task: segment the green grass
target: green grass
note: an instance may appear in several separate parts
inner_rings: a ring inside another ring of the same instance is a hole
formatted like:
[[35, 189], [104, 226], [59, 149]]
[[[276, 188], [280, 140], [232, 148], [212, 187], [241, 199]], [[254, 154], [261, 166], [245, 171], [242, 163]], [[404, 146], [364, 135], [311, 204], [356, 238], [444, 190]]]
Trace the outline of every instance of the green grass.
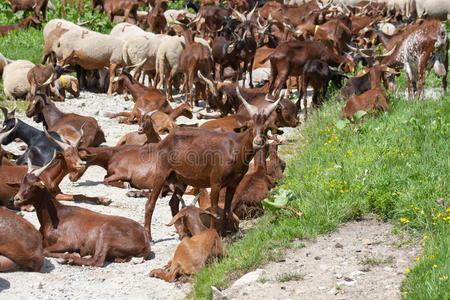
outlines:
[[390, 264], [393, 263], [394, 259], [394, 257], [390, 256], [386, 258], [373, 256], [371, 257], [367, 257], [360, 262], [360, 264], [365, 265], [373, 266], [377, 266], [386, 264]]
[[284, 282], [293, 281], [299, 281], [304, 279], [304, 275], [298, 272], [294, 272], [296, 271], [292, 272], [289, 272], [280, 274], [277, 278], [278, 281], [282, 283]]
[[[221, 261], [217, 261], [205, 268], [195, 276], [191, 298], [211, 298], [210, 285], [223, 289], [233, 280], [282, 254], [283, 250], [294, 238], [311, 238], [334, 230], [342, 223], [357, 219], [374, 212], [379, 218], [393, 223], [396, 232], [405, 232], [411, 235], [415, 241], [423, 239], [424, 252], [418, 263], [410, 268], [401, 288], [405, 296], [415, 299], [448, 299], [448, 282], [449, 271], [448, 252], [450, 235], [448, 209], [435, 200], [448, 198], [450, 147], [448, 148], [450, 108], [450, 96], [447, 92], [439, 100], [408, 101], [397, 95], [390, 95], [391, 113], [381, 113], [378, 118], [369, 118], [362, 124], [338, 130], [335, 126], [336, 121], [341, 117], [343, 103], [330, 101], [312, 114], [305, 127], [298, 130], [298, 142], [288, 150], [295, 155], [290, 160], [283, 180], [273, 193], [289, 190], [290, 206], [305, 214], [300, 219], [282, 211], [277, 217], [268, 212], [262, 217], [253, 229], [248, 231], [244, 237], [228, 246], [229, 256]], [[432, 75], [427, 77], [427, 87], [441, 87], [441, 79]], [[401, 93], [406, 88], [403, 74], [399, 81]]]

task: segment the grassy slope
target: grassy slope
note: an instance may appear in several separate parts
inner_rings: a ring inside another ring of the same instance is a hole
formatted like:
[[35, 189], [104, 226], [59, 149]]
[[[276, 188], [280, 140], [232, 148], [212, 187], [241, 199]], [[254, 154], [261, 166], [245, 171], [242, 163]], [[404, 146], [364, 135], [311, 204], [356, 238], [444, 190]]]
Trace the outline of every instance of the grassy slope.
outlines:
[[[374, 212], [395, 224], [398, 232], [408, 230], [424, 242], [424, 254], [410, 271], [401, 289], [414, 299], [448, 298], [448, 288], [449, 264], [447, 259], [449, 247], [448, 211], [437, 203], [437, 199], [445, 199], [448, 194], [449, 170], [448, 130], [450, 98], [447, 93], [439, 101], [413, 102], [391, 98], [391, 113], [383, 115], [376, 119], [370, 119], [360, 126], [339, 131], [333, 126], [340, 114], [342, 104], [329, 103], [313, 115], [305, 128], [299, 131], [299, 141], [293, 150], [298, 153], [289, 162], [286, 177], [278, 188], [293, 191], [290, 205], [304, 212], [305, 218], [276, 217], [268, 213], [259, 220], [256, 226], [241, 239], [229, 247], [229, 257], [206, 268], [196, 275], [192, 297], [201, 298], [210, 297], [210, 284], [224, 289], [231, 280], [246, 272], [283, 253], [282, 249], [289, 246], [289, 242], [294, 238], [308, 238], [333, 230], [340, 224], [370, 212]], [[0, 37], [0, 52], [10, 59], [28, 59], [37, 64], [42, 56], [43, 41], [42, 32], [31, 28], [20, 32], [12, 32], [5, 38]], [[104, 16], [89, 12], [88, 7], [81, 21], [95, 19], [90, 28], [102, 32], [109, 32], [113, 25]], [[17, 23], [21, 19], [22, 13], [11, 14], [7, 0], [0, 0], [0, 24]], [[440, 87], [440, 82], [433, 73], [427, 76], [427, 86]], [[66, 19], [76, 22], [78, 17], [72, 8], [67, 14]], [[3, 89], [0, 82], [0, 105], [4, 104]], [[49, 20], [60, 16], [58, 12], [49, 12]], [[398, 82], [405, 88], [404, 75]]]
[[[450, 97], [448, 93], [438, 100], [410, 101], [390, 96], [391, 113], [382, 113], [378, 118], [371, 118], [361, 125], [345, 127], [342, 131], [333, 126], [341, 114], [342, 105], [331, 101], [313, 115], [306, 126], [298, 131], [299, 140], [291, 151], [298, 153], [289, 160], [285, 177], [274, 193], [284, 190], [291, 191], [290, 206], [305, 213], [303, 218], [295, 218], [288, 214], [276, 217], [268, 213], [240, 240], [229, 246], [229, 257], [206, 268], [197, 274], [194, 280], [195, 285], [191, 296], [198, 298], [210, 297], [210, 285], [225, 289], [231, 280], [257, 267], [281, 252], [293, 238], [310, 238], [333, 230], [341, 223], [356, 219], [365, 214], [373, 213], [395, 225], [395, 231], [401, 233], [406, 230], [423, 243], [424, 249], [423, 256], [415, 259], [420, 262], [406, 271], [408, 275], [402, 286], [403, 294], [415, 299], [444, 299], [449, 297], [448, 290], [449, 263], [447, 259], [450, 239], [448, 210], [435, 200], [448, 198], [450, 151], [448, 145], [450, 106]], [[428, 86], [441, 86], [441, 80], [430, 74], [428, 78]], [[406, 80], [402, 76], [398, 82], [404, 89]]]

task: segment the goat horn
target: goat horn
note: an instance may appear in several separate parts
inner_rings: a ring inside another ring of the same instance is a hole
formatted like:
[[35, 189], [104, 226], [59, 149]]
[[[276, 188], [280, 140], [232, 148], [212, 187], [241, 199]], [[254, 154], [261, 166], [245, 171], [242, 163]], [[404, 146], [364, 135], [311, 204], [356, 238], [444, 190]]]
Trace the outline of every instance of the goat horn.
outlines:
[[280, 94], [278, 100], [273, 103], [270, 104], [263, 109], [263, 114], [267, 117], [271, 116], [270, 115], [276, 108], [280, 102], [284, 97], [284, 94]]
[[235, 13], [241, 20], [241, 22], [245, 22], [246, 20], [246, 19], [245, 15], [242, 14], [233, 8], [232, 9], [234, 13], [235, 11]]
[[252, 117], [258, 113], [258, 108], [255, 106], [248, 103], [243, 97], [240, 92], [239, 87], [240, 86], [236, 86], [236, 92], [238, 97], [242, 102], [247, 110], [250, 116], [251, 117]]
[[395, 45], [390, 51], [384, 54], [379, 56], [380, 57], [386, 57], [392, 55], [396, 49], [397, 45]]
[[33, 171], [32, 164], [28, 153], [27, 158], [27, 165], [28, 167], [27, 174], [29, 174]]
[[4, 117], [5, 120], [9, 119], [8, 118], [8, 112], [7, 108], [6, 108], [2, 106], [0, 106], [1, 111], [2, 110]]
[[67, 143], [59, 141], [54, 138], [50, 135], [45, 127], [44, 128], [44, 132], [48, 139], [52, 142], [56, 144], [62, 149], [65, 151], [70, 146]]
[[19, 120], [15, 119], [15, 123], [14, 127], [9, 130], [5, 132], [0, 133], [0, 144], [2, 143], [3, 139], [7, 137], [10, 133], [16, 129], [18, 125], [18, 121]]
[[129, 66], [129, 68], [141, 67], [147, 60], [147, 58], [144, 58], [142, 61], [136, 64]]
[[185, 216], [185, 210], [182, 210], [178, 212], [166, 226], [171, 226], [176, 223], [179, 219]]
[[33, 174], [38, 177], [53, 163], [56, 157], [56, 150], [54, 150], [53, 156], [51, 160], [47, 164], [40, 168], [34, 171], [32, 171]]
[[257, 5], [255, 5], [253, 9], [247, 14], [246, 19], [248, 21], [250, 21], [256, 9]]
[[203, 76], [203, 75], [199, 69], [197, 72], [197, 75], [209, 85], [212, 90], [215, 97], [217, 97], [218, 93], [216, 85], [213, 82], [213, 81]]
[[73, 145], [74, 147], [78, 148], [83, 137], [84, 137], [85, 131], [84, 133], [84, 128], [86, 124], [86, 122], [84, 122], [80, 129], [81, 134]]
[[216, 216], [212, 213], [208, 211], [203, 210], [199, 213], [202, 214], [204, 214], [209, 215], [216, 219], [218, 219], [220, 218]]
[[351, 50], [355, 52], [359, 51], [358, 50], [358, 49], [354, 47], [347, 43], [346, 42], [346, 46]]
[[[54, 74], [52, 72], [52, 74], [43, 84], [39, 84], [36, 80], [36, 85], [39, 87], [45, 86], [49, 84], [53, 81]], [[34, 76], [34, 73], [33, 74]]]

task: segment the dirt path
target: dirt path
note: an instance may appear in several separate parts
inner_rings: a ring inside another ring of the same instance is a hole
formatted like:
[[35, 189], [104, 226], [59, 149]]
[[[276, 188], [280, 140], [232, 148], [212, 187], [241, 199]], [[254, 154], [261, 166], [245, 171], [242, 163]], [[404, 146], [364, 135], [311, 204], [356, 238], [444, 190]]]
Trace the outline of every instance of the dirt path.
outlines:
[[230, 299], [377, 299], [400, 299], [400, 285], [405, 277], [405, 271], [420, 253], [419, 247], [409, 243], [407, 238], [401, 238], [397, 235], [392, 234], [392, 225], [368, 217], [363, 220], [343, 225], [336, 232], [318, 237], [315, 241], [296, 241], [291, 249], [287, 250], [285, 258], [277, 262], [271, 262], [263, 268], [254, 272], [256, 280], [250, 283], [241, 285], [238, 283], [223, 292]]

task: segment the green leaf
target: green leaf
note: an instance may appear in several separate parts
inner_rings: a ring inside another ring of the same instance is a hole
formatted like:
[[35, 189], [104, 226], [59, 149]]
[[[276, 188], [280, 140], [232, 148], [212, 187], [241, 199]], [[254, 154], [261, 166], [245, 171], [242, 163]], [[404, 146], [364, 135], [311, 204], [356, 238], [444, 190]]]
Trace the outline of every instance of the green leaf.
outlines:
[[268, 209], [274, 211], [279, 209], [287, 205], [289, 201], [289, 199], [293, 196], [292, 192], [288, 190], [280, 189], [277, 194], [273, 195], [273, 200], [265, 199], [262, 201], [263, 207], [264, 209]]
[[361, 111], [357, 111], [353, 116], [353, 122], [356, 122], [363, 118], [366, 114], [367, 116], [367, 112], [365, 111], [359, 110]]
[[336, 127], [341, 130], [345, 128], [348, 123], [349, 125], [350, 121], [347, 119], [343, 119], [345, 120], [338, 120], [336, 123]]

